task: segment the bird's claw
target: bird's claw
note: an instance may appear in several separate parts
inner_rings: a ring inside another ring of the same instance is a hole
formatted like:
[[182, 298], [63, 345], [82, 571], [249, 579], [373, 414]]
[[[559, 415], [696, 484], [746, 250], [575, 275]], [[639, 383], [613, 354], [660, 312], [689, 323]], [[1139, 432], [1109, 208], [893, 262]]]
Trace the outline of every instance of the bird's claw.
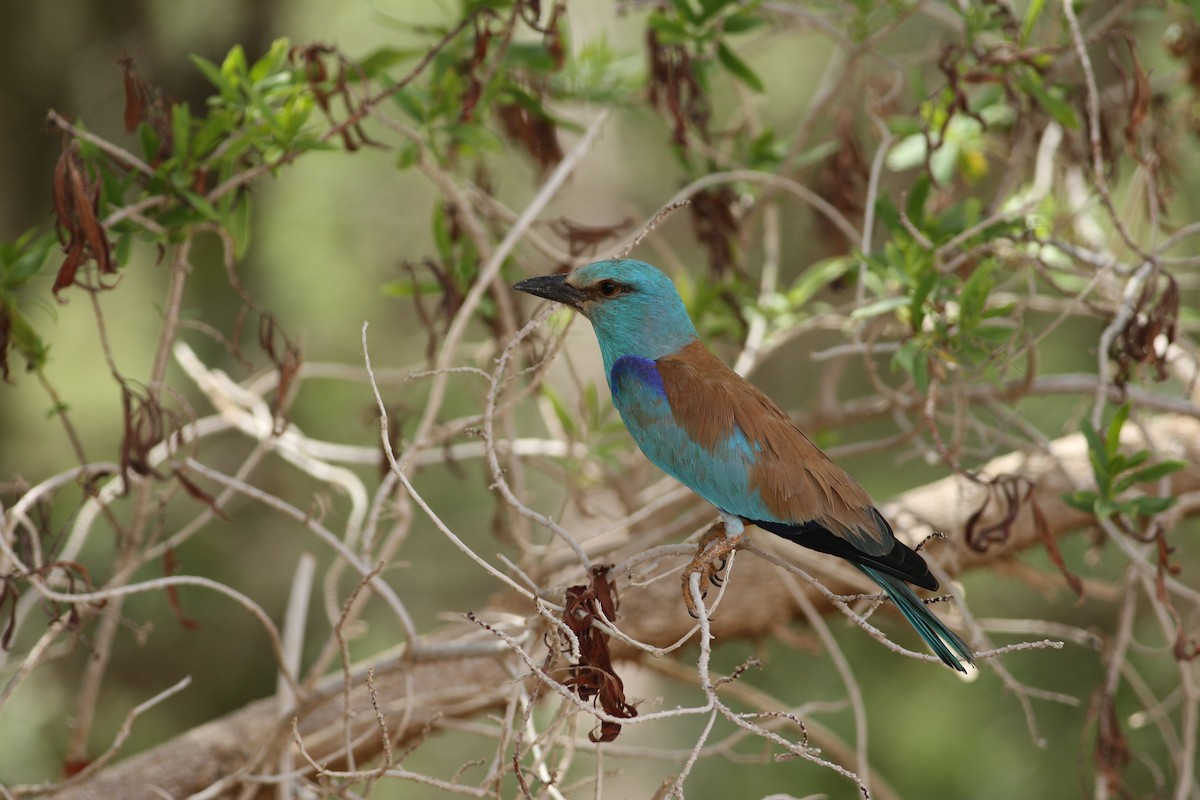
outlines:
[[724, 578], [720, 575], [724, 570], [727, 564], [727, 560], [724, 556], [715, 560], [713, 564], [709, 566], [709, 578], [712, 584], [720, 587], [723, 583]]
[[693, 574], [698, 574], [700, 595], [702, 600], [707, 597], [709, 587], [713, 585], [721, 586], [724, 582], [718, 573], [724, 570], [727, 563], [727, 556], [744, 541], [744, 533], [730, 538], [727, 534], [723, 520], [718, 520], [705, 534], [700, 541], [695, 557], [684, 569], [682, 575], [682, 591], [686, 607], [692, 617], [698, 619], [699, 615], [691, 590], [690, 579]]

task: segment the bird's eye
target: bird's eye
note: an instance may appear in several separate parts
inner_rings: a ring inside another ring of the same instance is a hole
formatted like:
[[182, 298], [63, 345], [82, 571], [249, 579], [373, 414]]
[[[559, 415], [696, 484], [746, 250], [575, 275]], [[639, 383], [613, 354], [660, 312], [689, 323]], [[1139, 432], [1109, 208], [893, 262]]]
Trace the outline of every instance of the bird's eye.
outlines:
[[605, 297], [614, 297], [619, 291], [619, 286], [615, 281], [606, 279], [599, 282], [598, 287], [599, 293]]

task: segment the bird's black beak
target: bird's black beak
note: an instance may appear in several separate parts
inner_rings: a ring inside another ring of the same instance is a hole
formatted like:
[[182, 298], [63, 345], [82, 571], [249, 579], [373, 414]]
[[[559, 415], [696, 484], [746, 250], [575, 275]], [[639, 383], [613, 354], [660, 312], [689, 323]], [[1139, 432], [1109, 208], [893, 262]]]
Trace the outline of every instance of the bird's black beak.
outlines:
[[513, 289], [564, 304], [579, 311], [586, 296], [584, 292], [566, 282], [567, 275], [561, 274], [555, 274], [526, 279], [514, 284]]

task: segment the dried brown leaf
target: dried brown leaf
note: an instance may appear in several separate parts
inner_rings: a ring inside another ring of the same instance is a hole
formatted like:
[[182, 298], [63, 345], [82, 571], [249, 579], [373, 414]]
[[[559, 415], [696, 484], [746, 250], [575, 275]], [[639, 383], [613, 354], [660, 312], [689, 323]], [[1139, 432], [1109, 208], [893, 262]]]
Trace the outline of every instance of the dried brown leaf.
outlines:
[[[116, 273], [117, 268], [111, 257], [111, 245], [99, 218], [100, 183], [90, 179], [80, 157], [77, 143], [71, 142], [65, 148], [56, 165], [53, 181], [53, 194], [57, 233], [66, 256], [56, 275], [52, 290], [56, 297], [67, 287], [75, 283], [80, 266], [88, 260], [94, 260], [101, 275]], [[102, 282], [99, 288], [108, 288]]]
[[[594, 566], [589, 584], [572, 586], [567, 589], [563, 620], [575, 635], [579, 643], [580, 653], [579, 663], [569, 666], [569, 678], [563, 683], [585, 701], [595, 700], [610, 717], [631, 718], [637, 716], [637, 710], [626, 701], [622, 681], [614, 670], [608, 645], [608, 636], [593, 624], [601, 617], [611, 621], [616, 621], [618, 603], [614, 583], [607, 579], [611, 566]], [[611, 721], [601, 721], [598, 731], [589, 732], [589, 739], [595, 743], [612, 741], [620, 734], [621, 725]]]
[[[197, 631], [200, 627], [200, 622], [184, 614], [178, 592], [177, 587], [173, 585], [167, 585], [166, 590], [169, 606], [179, 622], [185, 629]], [[164, 575], [169, 576], [174, 575], [178, 569], [178, 562], [173, 548], [168, 548], [163, 556], [163, 567]]]
[[183, 468], [175, 468], [174, 475], [186, 492], [192, 497], [210, 508], [213, 514], [226, 523], [231, 521], [221, 508], [216, 505], [216, 499], [188, 477]]

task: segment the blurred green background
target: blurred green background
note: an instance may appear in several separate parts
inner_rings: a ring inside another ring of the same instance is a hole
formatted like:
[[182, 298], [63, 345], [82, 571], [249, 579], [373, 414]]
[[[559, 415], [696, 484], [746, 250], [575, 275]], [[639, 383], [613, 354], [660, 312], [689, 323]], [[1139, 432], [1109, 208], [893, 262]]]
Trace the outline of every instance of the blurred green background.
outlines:
[[[210, 89], [187, 55], [199, 54], [217, 63], [239, 43], [252, 59], [277, 39], [330, 42], [351, 55], [421, 41], [398, 22], [447, 21], [457, 12], [451, 3], [210, 0], [204, 3], [56, 0], [6, 4], [0, 18], [0, 239], [11, 239], [49, 217], [51, 176], [62, 138], [43, 123], [48, 108], [85, 121], [88, 128], [120, 142], [123, 98], [118, 57], [133, 55], [144, 77], [199, 107]], [[254, 236], [240, 274], [252, 294], [302, 340], [306, 360], [359, 364], [361, 324], [368, 320], [375, 368], [420, 366], [426, 339], [409, 301], [387, 296], [380, 287], [404, 277], [400, 264], [430, 251], [429, 212], [436, 194], [418, 174], [394, 169], [392, 152], [367, 148], [354, 156], [315, 154], [254, 185]], [[1033, 700], [1044, 748], [1033, 743], [1020, 705], [989, 671], [971, 683], [893, 654], [837, 619], [830, 621], [860, 681], [869, 713], [871, 761], [901, 796], [941, 798], [1070, 797], [1091, 791], [1093, 724], [1087, 693], [1103, 675], [1098, 655], [1077, 647], [1012, 655], [1005, 663], [1026, 684], [1079, 697], [1075, 707]], [[125, 607], [124, 646], [117, 647], [93, 734], [93, 752], [104, 750], [128, 709], [187, 674], [193, 687], [140, 719], [124, 752], [134, 752], [274, 691], [273, 659], [257, 626], [221, 597], [183, 590], [183, 610], [201, 624], [195, 632], [181, 628], [160, 594], [135, 595]], [[595, 226], [650, 213], [679, 187], [682, 172], [665, 153], [667, 126], [644, 107], [634, 107], [614, 117], [555, 205], [555, 212]], [[97, 341], [93, 311], [82, 293], [68, 291], [61, 306], [51, 299], [46, 278], [39, 321], [51, 335], [50, 380], [70, 406], [93, 460], [115, 459], [121, 432], [111, 424], [121, 405]], [[250, 503], [233, 504], [236, 523], [190, 541], [177, 555], [185, 572], [224, 576], [279, 619], [298, 553], [293, 527]], [[0, 715], [0, 780], [14, 784], [58, 775], [75, 690], [88, 652], [87, 638], [27, 682]], [[404, 566], [388, 573], [426, 630], [444, 614], [479, 608], [496, 589], [422, 519], [403, 552]], [[31, 376], [17, 374], [14, 386], [0, 386], [0, 481], [37, 481], [75, 463], [48, 398]], [[148, 250], [123, 271], [121, 289], [101, 296], [113, 351], [124, 374], [143, 377], [149, 369], [168, 272]], [[713, 757], [701, 761], [686, 786], [689, 797], [854, 796], [853, 786], [832, 773], [800, 761], [751, 765]], [[795, 124], [831, 51], [824, 36], [798, 32], [744, 54], [768, 85], [758, 108], [765, 123], [785, 130]], [[964, 589], [975, 613], [985, 616], [1056, 620], [1104, 632], [1114, 614], [1105, 598], [1076, 599], [1064, 590], [1039, 592], [999, 570], [967, 575]], [[794, 705], [845, 697], [845, 689], [827, 657], [766, 641], [728, 643], [718, 651], [716, 669], [729, 670], [754, 653], [765, 665], [746, 679]], [[371, 446], [378, 439], [372, 395], [366, 385], [316, 380], [306, 383], [291, 418], [312, 437]], [[420, 486], [446, 522], [489, 553], [494, 502], [482, 464], [423, 471]], [[631, 76], [644, 70], [640, 18], [609, 3], [574, 2], [569, 6], [573, 42], [603, 40], [623, 54]], [[761, 367], [754, 378], [784, 408], [805, 408], [810, 394], [805, 354], [840, 341], [840, 333], [803, 336]], [[186, 315], [226, 330], [238, 309], [212, 240], [202, 244], [185, 302]], [[843, 461], [878, 500], [944, 475], [945, 468], [875, 455]], [[784, 200], [784, 284], [828, 251], [806, 206]], [[1042, 348], [1043, 369], [1094, 372], [1098, 324], [1067, 324]], [[440, 735], [405, 762], [407, 768], [447, 775], [481, 750], [477, 738], [459, 733]], [[537, 169], [510, 152], [489, 159], [503, 201], [518, 209], [537, 187]], [[1087, 398], [1034, 398], [1021, 404], [1026, 418], [1051, 437], [1074, 425], [1087, 407]], [[650, 797], [673, 766], [626, 760], [619, 775], [605, 777], [605, 797]], [[619, 746], [689, 747], [698, 725], [691, 717], [660, 724], [626, 727]], [[1139, 754], [1126, 777], [1142, 797], [1152, 792], [1156, 776], [1138, 761], [1165, 762], [1161, 737], [1137, 724], [1128, 726], [1131, 750]], [[627, 674], [628, 695], [645, 698], [647, 710], [696, 702], [696, 695], [646, 671]], [[1078, 535], [1064, 542], [1068, 565], [1102, 582], [1116, 579], [1122, 562]], [[672, 219], [645, 248], [648, 260], [665, 251], [698, 270], [704, 256], [682, 221]], [[1177, 164], [1179, 208], [1196, 208], [1195, 143]], [[323, 488], [295, 483], [287, 465], [276, 461], [280, 491], [305, 508]], [[381, 650], [396, 633], [385, 621], [353, 645], [359, 655]], [[425, 386], [396, 391], [403, 425], [420, 412]], [[853, 742], [852, 713], [845, 707], [813, 716]], [[384, 783], [373, 798], [442, 796], [428, 787]], [[203, 358], [244, 378], [213, 343], [198, 336], [191, 342]], [[895, 431], [883, 421], [839, 432], [839, 441], [866, 440]], [[926, 34], [918, 20], [896, 32], [889, 47], [917, 48]], [[228, 452], [205, 453], [218, 465], [236, 465], [248, 447], [231, 437]], [[1169, 681], [1172, 663], [1138, 655], [1145, 674]], [[1147, 13], [1138, 36], [1151, 43], [1163, 34], [1164, 20]], [[452, 399], [454, 411], [479, 407], [483, 386]], [[107, 543], [94, 537], [82, 560], [104, 563]], [[544, 478], [535, 485], [546, 509], [562, 494]], [[591, 333], [577, 325], [570, 347], [590, 353]], [[1194, 548], [1183, 548], [1185, 580], [1200, 568]], [[322, 495], [332, 519], [345, 516], [344, 499]], [[69, 528], [71, 503], [63, 503], [57, 529]], [[1024, 560], [1053, 573], [1039, 551]], [[730, 86], [716, 86], [717, 103], [730, 101]], [[1004, 170], [1004, 154], [993, 154], [993, 170]], [[719, 723], [713, 741], [732, 732]], [[187, 385], [172, 364], [173, 384]], [[186, 398], [207, 411], [202, 395]]]

